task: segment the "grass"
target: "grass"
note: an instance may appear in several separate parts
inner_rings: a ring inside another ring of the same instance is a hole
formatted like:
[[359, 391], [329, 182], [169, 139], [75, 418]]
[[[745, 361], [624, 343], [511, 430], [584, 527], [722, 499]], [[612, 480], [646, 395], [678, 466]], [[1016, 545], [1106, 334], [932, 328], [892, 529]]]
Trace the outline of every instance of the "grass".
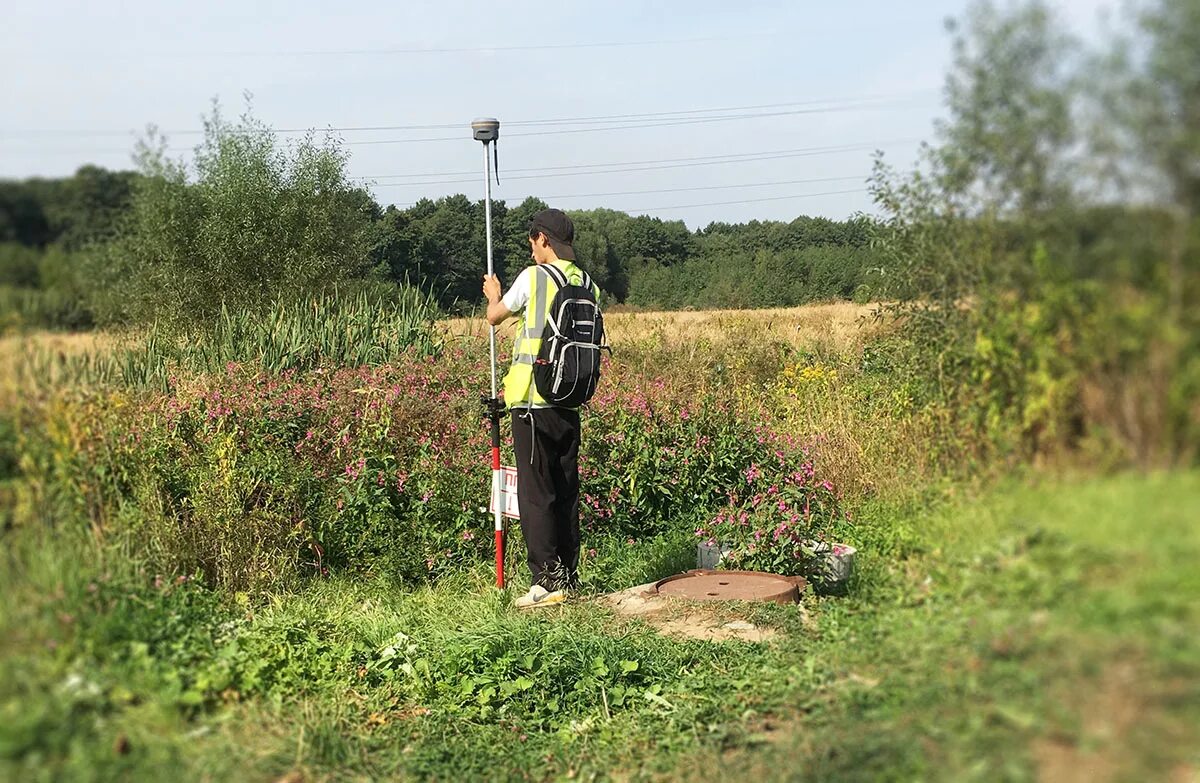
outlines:
[[[334, 578], [260, 604], [225, 600], [187, 583], [159, 585], [128, 563], [107, 560], [60, 532], [52, 543], [10, 534], [0, 581], [0, 779], [116, 780], [160, 777], [221, 780], [364, 780], [400, 777], [447, 779], [678, 779], [753, 775], [762, 780], [867, 780], [1190, 779], [1200, 764], [1200, 533], [1192, 519], [1200, 501], [1200, 473], [1029, 483], [1011, 481], [982, 496], [950, 496], [934, 511], [876, 503], [863, 509], [849, 537], [864, 553], [857, 585], [846, 598], [811, 599], [800, 607], [744, 607], [746, 617], [780, 632], [769, 645], [667, 639], [636, 618], [617, 618], [593, 600], [534, 616], [516, 614], [480, 570], [427, 589], [407, 592], [385, 579]], [[667, 540], [634, 548], [602, 544], [606, 573], [637, 577], [684, 545]]]
[[[789, 367], [814, 374], [790, 377], [790, 388], [778, 388], [779, 405], [774, 405], [780, 430], [823, 444], [816, 458], [822, 470], [848, 495], [899, 494], [914, 484], [934, 483], [963, 463], [963, 434], [943, 411], [935, 409], [916, 417], [910, 390], [888, 370], [871, 368], [863, 349], [894, 326], [873, 320], [878, 305], [837, 302], [776, 309], [649, 312], [619, 311], [605, 315], [607, 337], [613, 348], [613, 365], [636, 377], [657, 378], [669, 367], [676, 380], [694, 379], [697, 385], [744, 386], [753, 397], [763, 396], [761, 378], [784, 378], [779, 371]], [[487, 324], [480, 318], [457, 318], [440, 322], [446, 336], [475, 340], [487, 335]], [[517, 322], [512, 319], [498, 329], [502, 353], [510, 348]]]
[[[609, 341], [616, 347], [655, 338], [668, 347], [697, 343], [734, 344], [750, 335], [759, 340], [772, 339], [806, 350], [821, 350], [842, 355], [856, 353], [876, 329], [872, 322], [872, 313], [876, 306], [841, 302], [787, 308], [754, 310], [642, 312], [623, 311], [606, 314], [605, 323]], [[487, 335], [487, 324], [480, 318], [456, 318], [441, 322], [448, 335]], [[511, 343], [517, 321], [513, 320], [501, 327], [500, 336]]]
[[173, 385], [172, 377], [181, 373], [223, 373], [228, 363], [246, 362], [272, 373], [326, 366], [343, 367], [375, 366], [394, 360], [411, 348], [423, 354], [437, 353], [441, 344], [432, 326], [439, 311], [433, 301], [415, 288], [403, 288], [391, 293], [320, 294], [305, 300], [277, 306], [265, 312], [222, 310], [212, 322], [187, 334], [175, 334], [156, 325], [123, 336], [99, 334], [95, 336], [39, 334], [0, 341], [0, 367], [6, 371], [5, 382], [0, 385], [0, 398], [39, 388], [88, 388], [110, 385], [159, 390]]

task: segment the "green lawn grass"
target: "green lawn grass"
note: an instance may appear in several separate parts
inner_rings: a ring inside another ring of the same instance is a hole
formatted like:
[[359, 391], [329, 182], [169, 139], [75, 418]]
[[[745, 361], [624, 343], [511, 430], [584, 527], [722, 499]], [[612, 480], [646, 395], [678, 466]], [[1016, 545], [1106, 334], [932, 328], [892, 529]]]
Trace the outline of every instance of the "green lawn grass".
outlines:
[[[933, 511], [877, 503], [861, 510], [848, 538], [863, 550], [857, 583], [846, 598], [808, 598], [801, 607], [743, 607], [754, 622], [779, 628], [775, 640], [762, 645], [671, 640], [636, 618], [618, 618], [592, 600], [533, 616], [518, 614], [489, 586], [486, 569], [419, 590], [405, 590], [383, 577], [335, 577], [260, 605], [225, 599], [190, 584], [160, 584], [114, 553], [98, 553], [59, 532], [51, 543], [22, 529], [6, 533], [6, 561], [0, 584], [0, 780], [235, 780], [506, 779], [684, 779], [751, 775], [760, 780], [862, 780], [1190, 779], [1200, 767], [1200, 554], [1200, 473], [1177, 473], [1044, 483], [1008, 482], [983, 494], [945, 500]], [[686, 545], [676, 539], [599, 548], [605, 575], [639, 575]]]

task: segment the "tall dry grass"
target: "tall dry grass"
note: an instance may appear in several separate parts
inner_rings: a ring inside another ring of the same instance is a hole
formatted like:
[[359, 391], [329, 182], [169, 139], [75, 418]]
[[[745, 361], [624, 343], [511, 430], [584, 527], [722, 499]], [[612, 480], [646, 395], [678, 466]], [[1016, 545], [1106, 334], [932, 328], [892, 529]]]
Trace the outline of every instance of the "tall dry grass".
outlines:
[[[801, 349], [844, 354], [856, 353], [879, 328], [872, 317], [877, 305], [837, 302], [776, 309], [645, 312], [614, 312], [604, 316], [609, 341], [614, 347], [655, 337], [672, 346], [688, 342], [722, 343], [755, 335], [760, 339], [780, 341]], [[450, 335], [482, 336], [487, 334], [487, 323], [480, 317], [467, 317], [444, 320], [441, 327]], [[518, 321], [513, 318], [499, 329], [499, 337], [511, 341]]]
[[[652, 312], [617, 311], [606, 315], [606, 330], [614, 351], [613, 360], [630, 377], [654, 378], [670, 372], [674, 383], [691, 383], [699, 395], [710, 385], [735, 386], [746, 399], [745, 411], [758, 408], [752, 403], [768, 399], [773, 428], [813, 445], [813, 460], [850, 498], [878, 494], [898, 496], [930, 483], [958, 459], [955, 446], [961, 439], [955, 420], [944, 411], [913, 411], [902, 391], [889, 378], [867, 377], [862, 369], [863, 347], [894, 326], [874, 318], [877, 304], [829, 303], [779, 309]], [[447, 336], [486, 336], [487, 324], [480, 318], [459, 318], [441, 322]], [[502, 345], [510, 346], [517, 321], [513, 320], [499, 328]]]

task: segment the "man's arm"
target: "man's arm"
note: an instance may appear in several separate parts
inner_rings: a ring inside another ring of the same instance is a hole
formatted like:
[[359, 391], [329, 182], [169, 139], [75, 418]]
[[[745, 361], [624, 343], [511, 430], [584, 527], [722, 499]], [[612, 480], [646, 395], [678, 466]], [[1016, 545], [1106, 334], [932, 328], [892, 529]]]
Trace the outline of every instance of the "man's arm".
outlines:
[[497, 326], [501, 324], [513, 314], [501, 299], [501, 287], [498, 278], [494, 275], [485, 275], [483, 282], [483, 293], [488, 302], [486, 318], [490, 325]]
[[488, 305], [487, 314], [487, 319], [490, 325], [495, 326], [499, 326], [506, 320], [514, 315], [503, 302], [499, 300]]

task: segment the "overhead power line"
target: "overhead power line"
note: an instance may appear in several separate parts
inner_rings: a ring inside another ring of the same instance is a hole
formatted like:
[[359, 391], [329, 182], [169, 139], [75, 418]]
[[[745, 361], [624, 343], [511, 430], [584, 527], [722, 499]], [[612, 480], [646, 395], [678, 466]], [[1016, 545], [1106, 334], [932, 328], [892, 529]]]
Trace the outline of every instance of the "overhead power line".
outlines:
[[[546, 200], [553, 199], [571, 199], [667, 193], [703, 191], [748, 188], [854, 180], [866, 180], [867, 175], [862, 175], [812, 178], [778, 181], [726, 185], [715, 185], [679, 188], [651, 189], [627, 191], [576, 194], [552, 194], [546, 195], [538, 194], [539, 198]], [[399, 206], [409, 207], [418, 202], [410, 202]]]
[[796, 199], [868, 192], [866, 188], [822, 192], [750, 199], [742, 199], [733, 201], [713, 202], [632, 209], [626, 209], [620, 210], [628, 213], [641, 212], [651, 212], [669, 210], [716, 206], [721, 206]]
[[855, 180], [865, 181], [868, 175], [855, 175], [851, 176], [827, 177], [726, 185], [715, 185], [679, 188], [655, 189], [610, 192], [583, 194], [555, 194], [539, 196], [544, 199], [566, 199], [666, 193], [703, 191], [763, 187], [786, 185]]
[[[723, 159], [683, 159], [679, 162], [595, 170], [588, 170], [557, 172], [542, 174], [522, 174], [505, 176], [504, 181], [573, 177], [604, 174], [631, 173], [679, 168], [754, 162], [872, 150], [903, 143], [910, 143], [909, 140], [879, 144], [863, 144], [835, 147], [802, 149], [771, 154], [759, 154], [754, 157], [731, 157]], [[461, 179], [429, 180], [417, 182], [371, 183], [374, 187], [415, 187], [475, 183], [477, 178], [462, 178]], [[527, 169], [527, 171], [537, 171], [537, 169]]]
[[[828, 107], [772, 112], [728, 114], [708, 117], [694, 117], [683, 119], [667, 119], [602, 127], [558, 129], [512, 133], [505, 134], [502, 138], [526, 137], [597, 132], [617, 130], [631, 130], [661, 127], [669, 127], [772, 117], [845, 112], [861, 110], [896, 108], [890, 105], [860, 102]], [[357, 140], [343, 142], [348, 146], [363, 146], [431, 142], [462, 141], [462, 135], [453, 136], [394, 139]]]
[[[502, 125], [511, 127], [598, 123], [617, 123], [635, 120], [670, 119], [688, 115], [711, 114], [725, 112], [741, 112], [838, 103], [895, 100], [917, 97], [932, 92], [926, 90], [900, 94], [878, 94], [802, 100], [776, 103], [604, 115], [507, 120]], [[462, 129], [466, 124], [462, 121], [427, 124], [410, 124], [304, 127], [288, 127], [268, 130], [274, 133], [346, 132], [366, 132]], [[133, 129], [120, 130], [106, 129], [44, 129], [0, 129], [0, 136], [40, 135], [70, 136], [121, 137], [136, 133]], [[204, 129], [185, 129], [163, 130], [163, 135], [203, 135]]]
[[[769, 155], [838, 151], [868, 147], [878, 147], [918, 142], [918, 138], [906, 138], [872, 142], [862, 142], [851, 144], [808, 147], [774, 150], [764, 150], [748, 152], [674, 158], [657, 158], [646, 160], [625, 161], [585, 164], [572, 164], [508, 169], [509, 173], [522, 173], [567, 170], [576, 170], [686, 162], [714, 161], [728, 159], [732, 162], [741, 159]], [[451, 172], [432, 172], [359, 176], [353, 179], [368, 180], [403, 178], [425, 178], [434, 177], [476, 175], [476, 171], [455, 171]]]
[[101, 57], [118, 58], [130, 57], [135, 58], [155, 57], [174, 58], [219, 57], [246, 57], [250, 58], [384, 55], [409, 55], [459, 53], [504, 53], [530, 51], [641, 47], [648, 46], [681, 45], [772, 37], [778, 33], [754, 33], [741, 35], [644, 40], [464, 47], [387, 47], [344, 49], [253, 50], [169, 51], [70, 52], [39, 50], [23, 50], [21, 56], [85, 57], [92, 59]]
[[[544, 136], [554, 133], [575, 133], [605, 130], [628, 130], [632, 128], [699, 124], [707, 122], [762, 118], [773, 116], [843, 112], [859, 109], [884, 109], [901, 107], [899, 102], [921, 94], [914, 92], [906, 95], [853, 97], [838, 101], [832, 99], [753, 104], [746, 106], [665, 110], [661, 112], [652, 112], [504, 121], [505, 127], [528, 127], [570, 125], [607, 125], [613, 127], [575, 128], [530, 132], [506, 133], [505, 137]], [[375, 125], [265, 128], [269, 133], [335, 133], [405, 131], [459, 130], [466, 125], [463, 121], [417, 125]], [[0, 133], [2, 137], [19, 138], [24, 136], [97, 137], [133, 137], [138, 131], [93, 130], [62, 128], [4, 128]], [[402, 144], [420, 142], [462, 141], [462, 135], [402, 139], [360, 139], [345, 144]], [[163, 136], [199, 136], [205, 133], [202, 127], [160, 131]], [[816, 108], [795, 109], [760, 113], [760, 109], [785, 108], [799, 106]]]
[[[857, 188], [816, 193], [798, 194], [783, 196], [768, 197], [717, 202], [713, 202], [634, 209], [622, 208], [618, 210], [629, 213], [636, 212], [649, 212], [700, 207], [719, 206], [786, 200], [801, 198], [817, 197], [868, 192], [868, 188]], [[407, 208], [413, 206], [416, 202], [394, 205], [401, 208]], [[546, 198], [565, 198], [565, 196], [547, 196]], [[667, 191], [645, 191], [649, 192], [669, 192]], [[607, 194], [592, 194], [598, 196]]]

